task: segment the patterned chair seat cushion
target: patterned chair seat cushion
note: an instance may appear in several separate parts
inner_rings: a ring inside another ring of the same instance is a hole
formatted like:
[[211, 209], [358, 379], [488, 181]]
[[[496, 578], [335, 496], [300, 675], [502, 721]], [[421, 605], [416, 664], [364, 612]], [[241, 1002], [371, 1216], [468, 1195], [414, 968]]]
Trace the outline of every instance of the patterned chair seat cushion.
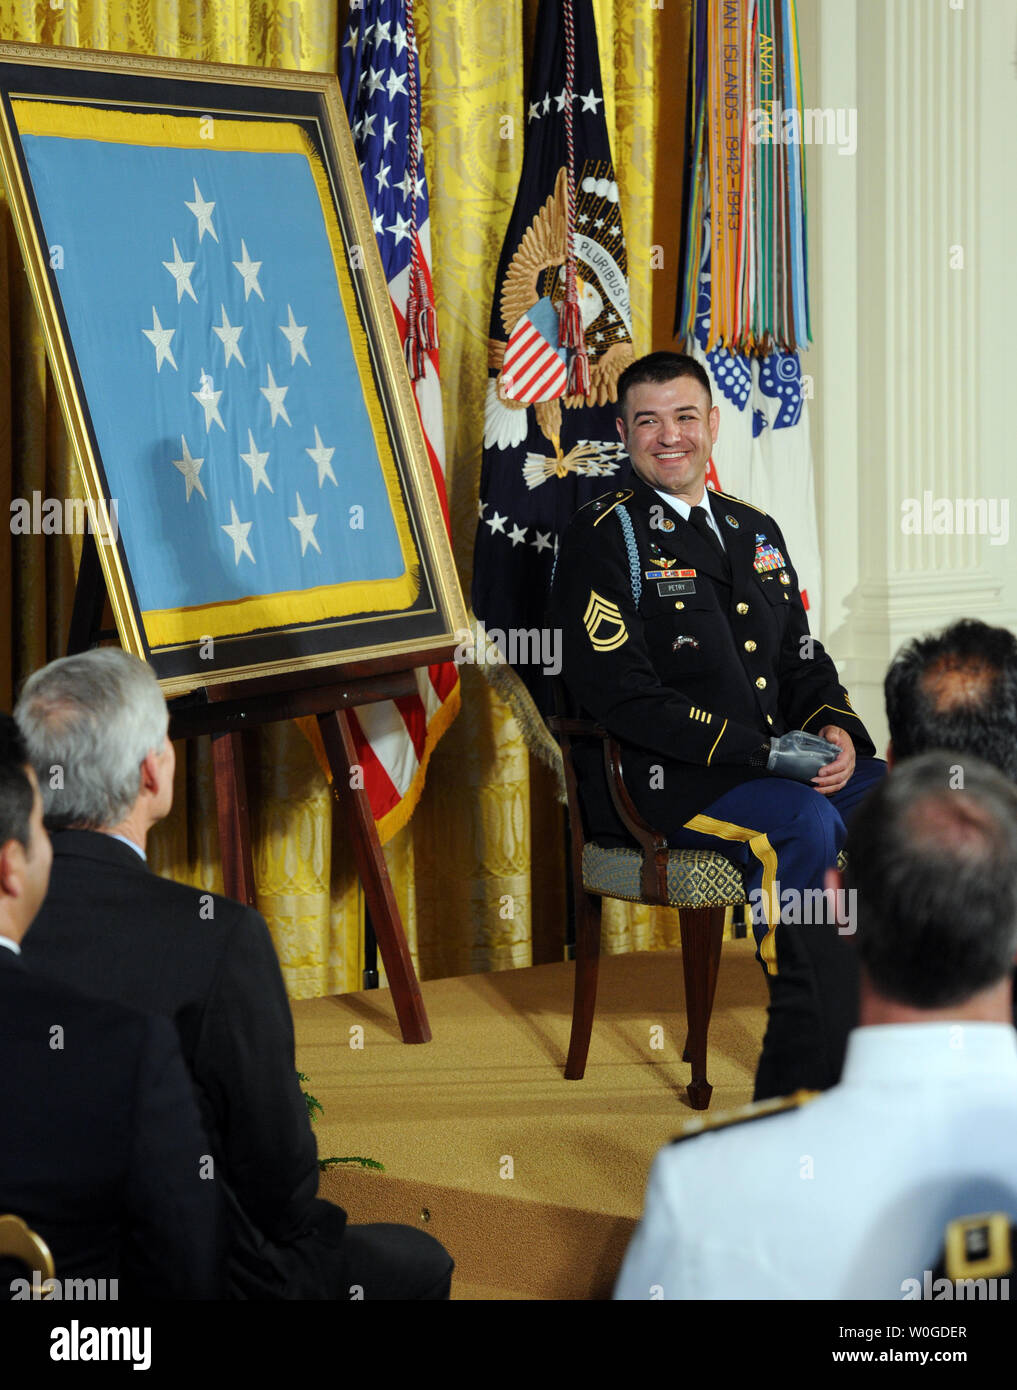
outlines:
[[[697, 849], [676, 849], [668, 852], [667, 878], [669, 903], [676, 907], [694, 907], [740, 905], [747, 900], [740, 871], [720, 853]], [[591, 893], [634, 902], [642, 901], [641, 888], [642, 852], [631, 848], [606, 848], [587, 842], [583, 848], [582, 869], [584, 887]]]

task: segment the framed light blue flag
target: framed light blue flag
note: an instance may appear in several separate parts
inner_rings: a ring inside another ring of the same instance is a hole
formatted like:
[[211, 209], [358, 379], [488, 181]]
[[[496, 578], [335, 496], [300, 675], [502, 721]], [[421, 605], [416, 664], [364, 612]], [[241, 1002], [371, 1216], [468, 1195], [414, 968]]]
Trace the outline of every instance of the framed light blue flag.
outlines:
[[29, 46], [0, 46], [0, 152], [5, 182], [39, 310], [122, 643], [153, 663], [168, 693], [258, 674], [367, 662], [412, 666], [434, 660], [468, 624], [335, 77], [139, 59]]

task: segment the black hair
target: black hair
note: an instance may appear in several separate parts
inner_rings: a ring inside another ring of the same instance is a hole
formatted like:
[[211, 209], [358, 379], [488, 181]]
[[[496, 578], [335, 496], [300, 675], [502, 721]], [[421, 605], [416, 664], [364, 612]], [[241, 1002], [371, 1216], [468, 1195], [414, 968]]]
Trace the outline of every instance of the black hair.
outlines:
[[973, 619], [961, 619], [940, 634], [912, 640], [900, 650], [889, 667], [884, 684], [885, 702], [895, 761], [936, 748], [948, 748], [982, 757], [1017, 783], [1017, 638], [1008, 630]]
[[619, 376], [617, 390], [617, 415], [623, 417], [626, 396], [630, 389], [637, 385], [648, 383], [660, 384], [684, 377], [692, 377], [704, 388], [708, 401], [712, 404], [712, 391], [709, 376], [701, 364], [693, 357], [668, 351], [658, 351], [644, 356], [631, 363]]
[[0, 712], [0, 846], [14, 838], [28, 851], [30, 839], [30, 819], [34, 801], [34, 793], [27, 770], [29, 761], [26, 745], [11, 714]]

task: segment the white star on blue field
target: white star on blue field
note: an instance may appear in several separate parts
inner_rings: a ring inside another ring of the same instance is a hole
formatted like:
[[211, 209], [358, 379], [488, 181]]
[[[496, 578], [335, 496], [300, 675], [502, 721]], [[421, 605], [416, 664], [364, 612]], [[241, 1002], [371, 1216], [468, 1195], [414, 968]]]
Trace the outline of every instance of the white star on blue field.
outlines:
[[[132, 575], [142, 611], [185, 608], [253, 596], [400, 576], [405, 567], [355, 361], [315, 182], [308, 161], [300, 154], [161, 148], [26, 134], [22, 139], [48, 246], [63, 248], [57, 284]], [[351, 508], [363, 508], [363, 528], [350, 527]]]

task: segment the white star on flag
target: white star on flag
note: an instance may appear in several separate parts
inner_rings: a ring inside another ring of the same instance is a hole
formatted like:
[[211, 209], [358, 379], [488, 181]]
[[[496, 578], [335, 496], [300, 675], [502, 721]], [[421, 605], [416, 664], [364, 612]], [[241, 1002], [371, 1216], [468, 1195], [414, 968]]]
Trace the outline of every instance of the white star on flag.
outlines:
[[248, 430], [250, 452], [246, 454], [241, 453], [240, 457], [251, 470], [252, 475], [253, 493], [256, 494], [260, 483], [264, 483], [269, 492], [275, 492], [268, 478], [265, 466], [269, 457], [269, 451], [259, 452], [254, 440], [252, 430]]
[[270, 364], [267, 369], [268, 381], [268, 386], [259, 388], [269, 404], [271, 412], [270, 424], [274, 427], [277, 418], [281, 416], [287, 424], [292, 425], [283, 402], [289, 387], [281, 387], [276, 384]]
[[242, 276], [244, 281], [245, 301], [247, 301], [252, 290], [264, 301], [264, 297], [257, 278], [262, 262], [250, 260], [245, 242], [242, 238], [242, 258], [240, 262], [234, 261], [233, 265]]
[[338, 486], [331, 464], [331, 460], [335, 451], [334, 447], [326, 448], [323, 444], [317, 426], [314, 427], [315, 445], [313, 449], [309, 447], [305, 450], [318, 467], [318, 486], [322, 486], [326, 476], [330, 478], [334, 485]]
[[204, 458], [193, 458], [190, 454], [185, 438], [181, 434], [181, 443], [183, 454], [183, 458], [179, 460], [173, 460], [173, 465], [183, 474], [186, 485], [186, 496], [185, 501], [190, 501], [192, 491], [197, 490], [201, 496], [207, 500], [207, 496], [198, 475], [204, 462]]
[[232, 498], [230, 502], [231, 518], [231, 523], [227, 525], [221, 525], [221, 529], [229, 535], [234, 545], [235, 563], [238, 567], [241, 555], [246, 555], [255, 564], [255, 559], [249, 545], [247, 538], [254, 522], [241, 522]]
[[396, 213], [396, 223], [385, 229], [395, 234], [397, 245], [403, 238], [409, 238], [411, 234], [412, 223], [410, 219], [403, 218], [400, 213]]
[[305, 349], [303, 340], [307, 330], [307, 326], [298, 326], [295, 320], [292, 307], [287, 304], [288, 314], [288, 325], [279, 325], [280, 330], [286, 338], [289, 344], [291, 355], [291, 366], [295, 365], [298, 356], [302, 357], [305, 362], [310, 365], [310, 360]]
[[243, 367], [247, 366], [238, 346], [238, 340], [243, 329], [242, 325], [232, 326], [229, 321], [223, 304], [221, 306], [222, 326], [212, 326], [212, 330], [220, 339], [223, 344], [225, 352], [225, 364], [227, 368], [234, 355]]
[[167, 361], [173, 366], [174, 370], [178, 370], [176, 363], [169, 345], [176, 330], [172, 329], [163, 329], [154, 306], [152, 310], [153, 320], [153, 328], [140, 330], [154, 345], [156, 352], [156, 361], [157, 373], [161, 368], [162, 362]]
[[211, 423], [216, 422], [225, 433], [225, 428], [218, 407], [218, 402], [223, 394], [221, 390], [217, 392], [212, 390], [212, 379], [202, 371], [200, 390], [191, 393], [193, 398], [204, 408], [206, 434], [210, 429]]
[[183, 261], [174, 238], [172, 242], [174, 257], [173, 262], [163, 262], [164, 267], [172, 274], [176, 282], [177, 300], [179, 304], [184, 292], [188, 293], [194, 302], [198, 302], [197, 297], [190, 282], [190, 275], [195, 263]]
[[185, 206], [195, 215], [197, 221], [199, 244], [201, 243], [204, 234], [207, 230], [214, 240], [218, 243], [218, 236], [211, 222], [211, 213], [215, 206], [215, 202], [204, 201], [197, 184], [196, 179], [193, 180], [195, 198], [194, 202], [185, 202]]
[[296, 516], [289, 517], [290, 522], [297, 530], [300, 536], [301, 546], [301, 556], [303, 557], [310, 543], [320, 555], [321, 548], [314, 534], [314, 527], [319, 514], [306, 514], [299, 492], [296, 495], [298, 512]]

